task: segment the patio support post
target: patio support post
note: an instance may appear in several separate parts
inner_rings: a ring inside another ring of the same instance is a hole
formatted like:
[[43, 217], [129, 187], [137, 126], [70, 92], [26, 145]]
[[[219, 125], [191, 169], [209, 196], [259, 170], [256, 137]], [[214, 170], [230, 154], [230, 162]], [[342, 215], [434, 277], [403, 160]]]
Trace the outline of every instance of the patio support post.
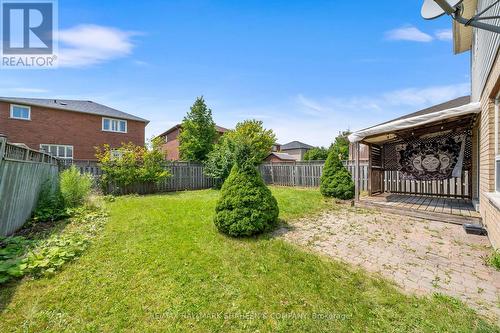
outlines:
[[368, 195], [371, 196], [372, 194], [372, 151], [372, 145], [370, 144], [368, 144], [368, 154], [369, 158], [368, 162], [367, 179], [367, 183], [368, 189], [367, 187]]
[[360, 193], [360, 143], [356, 141], [355, 148], [355, 201], [359, 201]]

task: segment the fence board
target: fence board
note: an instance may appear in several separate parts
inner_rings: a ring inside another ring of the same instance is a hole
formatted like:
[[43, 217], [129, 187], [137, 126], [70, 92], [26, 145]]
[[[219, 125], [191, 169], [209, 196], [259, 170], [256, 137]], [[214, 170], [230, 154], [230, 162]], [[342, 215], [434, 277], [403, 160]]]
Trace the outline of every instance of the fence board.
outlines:
[[57, 160], [49, 155], [23, 147], [8, 144], [5, 137], [0, 137], [0, 236], [5, 236], [11, 234], [20, 228], [31, 215], [36, 205], [42, 184], [46, 181], [56, 184], [58, 180], [58, 169]]

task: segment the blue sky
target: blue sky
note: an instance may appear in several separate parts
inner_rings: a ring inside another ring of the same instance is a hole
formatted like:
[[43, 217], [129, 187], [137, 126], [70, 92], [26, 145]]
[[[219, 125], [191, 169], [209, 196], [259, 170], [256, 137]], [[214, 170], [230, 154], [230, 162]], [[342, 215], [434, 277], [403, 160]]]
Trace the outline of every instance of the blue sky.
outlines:
[[7, 96], [66, 98], [93, 100], [148, 119], [147, 137], [157, 134], [181, 121], [196, 96], [204, 95], [218, 125], [231, 128], [239, 121], [250, 118], [262, 119], [266, 127], [275, 130], [280, 143], [297, 140], [316, 145], [328, 145], [340, 130], [348, 128], [355, 130], [410, 112], [469, 93], [470, 54], [453, 55], [449, 17], [443, 17], [433, 21], [425, 21], [420, 16], [420, 1], [323, 1], [217, 1], [199, 0], [173, 1], [129, 1], [59, 0], [60, 56], [62, 66], [54, 70], [4, 70], [0, 72], [0, 95]]

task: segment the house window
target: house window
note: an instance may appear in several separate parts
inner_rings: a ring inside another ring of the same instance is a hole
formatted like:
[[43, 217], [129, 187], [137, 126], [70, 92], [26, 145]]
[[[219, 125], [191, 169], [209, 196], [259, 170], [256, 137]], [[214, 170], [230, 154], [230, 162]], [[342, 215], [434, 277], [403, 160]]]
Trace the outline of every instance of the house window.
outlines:
[[10, 117], [14, 119], [30, 120], [31, 109], [29, 106], [15, 105], [11, 104], [13, 105], [10, 105]]
[[102, 130], [105, 131], [115, 132], [122, 133], [127, 133], [127, 122], [126, 120], [122, 120], [109, 118], [102, 118]]
[[40, 147], [41, 150], [46, 152], [50, 154], [55, 157], [57, 157], [63, 159], [73, 159], [73, 146], [65, 145], [42, 144], [41, 144]]

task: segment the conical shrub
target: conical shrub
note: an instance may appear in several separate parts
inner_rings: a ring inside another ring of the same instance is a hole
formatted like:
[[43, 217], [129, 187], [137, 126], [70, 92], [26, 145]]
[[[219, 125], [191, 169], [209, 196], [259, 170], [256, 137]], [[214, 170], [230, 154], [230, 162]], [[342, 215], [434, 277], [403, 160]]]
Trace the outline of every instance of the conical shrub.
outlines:
[[323, 196], [333, 197], [344, 200], [351, 199], [354, 197], [355, 186], [350, 173], [344, 166], [339, 157], [339, 150], [333, 147], [330, 152], [324, 166], [323, 173], [321, 177], [321, 181], [320, 190]]
[[217, 203], [214, 222], [218, 230], [233, 237], [250, 236], [271, 230], [277, 225], [279, 210], [278, 205], [276, 200], [263, 181], [261, 176], [255, 167], [252, 163], [246, 163], [240, 151], [236, 163], [231, 170], [229, 177], [225, 181], [221, 190], [221, 195]]

